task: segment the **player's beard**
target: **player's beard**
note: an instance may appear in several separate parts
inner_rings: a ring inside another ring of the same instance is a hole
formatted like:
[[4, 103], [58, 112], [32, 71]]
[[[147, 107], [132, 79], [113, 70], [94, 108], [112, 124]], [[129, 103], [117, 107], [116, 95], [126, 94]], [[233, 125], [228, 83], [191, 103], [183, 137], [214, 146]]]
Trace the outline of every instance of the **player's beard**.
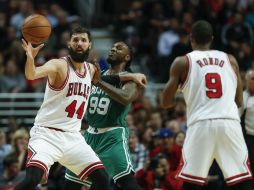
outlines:
[[81, 53], [75, 51], [71, 48], [69, 48], [69, 53], [72, 60], [78, 63], [82, 63], [88, 59], [89, 53], [90, 48], [89, 50], [89, 48], [85, 51]]
[[112, 67], [116, 65], [118, 65], [122, 62], [116, 59], [115, 60], [110, 58], [111, 57], [107, 57], [106, 61], [108, 61], [106, 62], [112, 66]]

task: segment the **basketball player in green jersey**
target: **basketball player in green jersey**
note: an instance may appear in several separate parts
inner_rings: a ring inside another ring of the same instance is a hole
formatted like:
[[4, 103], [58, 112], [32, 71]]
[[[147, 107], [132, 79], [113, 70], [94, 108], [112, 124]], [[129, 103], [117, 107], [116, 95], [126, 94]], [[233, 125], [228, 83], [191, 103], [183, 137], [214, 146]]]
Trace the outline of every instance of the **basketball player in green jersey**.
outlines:
[[[104, 165], [108, 173], [113, 179], [115, 183], [125, 190], [141, 190], [133, 175], [134, 171], [131, 161], [128, 145], [128, 136], [129, 134], [125, 118], [131, 106], [132, 101], [136, 99], [142, 88], [134, 82], [130, 81], [123, 83], [117, 80], [112, 81], [110, 82], [116, 84], [111, 85], [100, 79], [99, 82], [93, 86], [89, 100], [87, 116], [89, 126], [84, 135], [86, 142], [89, 144], [99, 157]], [[124, 42], [116, 42], [113, 46], [108, 55], [107, 61], [110, 65], [110, 69], [103, 72], [101, 78], [102, 78], [108, 75], [124, 74], [129, 67], [132, 60], [132, 54], [130, 49]], [[68, 169], [65, 176], [66, 179], [65, 190], [81, 189], [82, 184], [90, 185], [92, 183], [88, 181], [82, 181], [74, 174], [70, 171]], [[144, 78], [144, 84], [147, 82]]]

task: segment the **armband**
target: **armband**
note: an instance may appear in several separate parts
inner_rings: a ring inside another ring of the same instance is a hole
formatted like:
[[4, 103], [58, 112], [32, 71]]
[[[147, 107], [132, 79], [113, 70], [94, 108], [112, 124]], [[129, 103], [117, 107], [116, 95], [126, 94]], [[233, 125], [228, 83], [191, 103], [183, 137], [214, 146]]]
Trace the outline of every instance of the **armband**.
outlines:
[[119, 75], [103, 75], [102, 77], [101, 75], [101, 80], [103, 80], [103, 81], [108, 83], [112, 85], [118, 85], [120, 83], [120, 79]]

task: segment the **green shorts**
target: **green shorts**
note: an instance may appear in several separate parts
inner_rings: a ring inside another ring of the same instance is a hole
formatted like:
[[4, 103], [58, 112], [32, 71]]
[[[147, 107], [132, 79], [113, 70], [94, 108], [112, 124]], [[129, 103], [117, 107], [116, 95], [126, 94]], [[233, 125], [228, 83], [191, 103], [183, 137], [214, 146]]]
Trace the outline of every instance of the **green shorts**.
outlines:
[[[101, 160], [107, 172], [115, 181], [120, 178], [133, 172], [134, 172], [133, 166], [132, 166], [130, 154], [128, 144], [128, 139], [129, 133], [127, 128], [121, 127], [115, 127], [113, 130], [111, 129], [106, 132], [95, 132], [91, 132], [90, 128], [85, 132], [84, 137], [86, 141], [92, 148], [96, 153]], [[74, 173], [67, 169], [65, 176], [66, 179], [84, 184], [89, 183], [89, 180], [85, 182], [81, 181]]]

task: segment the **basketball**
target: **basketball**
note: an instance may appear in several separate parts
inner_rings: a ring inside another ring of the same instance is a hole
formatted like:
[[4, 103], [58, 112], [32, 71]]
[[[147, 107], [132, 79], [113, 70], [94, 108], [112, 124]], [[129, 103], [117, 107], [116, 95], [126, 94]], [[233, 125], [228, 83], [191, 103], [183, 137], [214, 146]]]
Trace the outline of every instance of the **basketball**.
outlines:
[[51, 33], [51, 25], [48, 19], [42, 15], [36, 14], [34, 15], [32, 15], [26, 18], [22, 26], [22, 34], [26, 41], [28, 41], [32, 43], [33, 44], [40, 44], [46, 41], [49, 37]]

